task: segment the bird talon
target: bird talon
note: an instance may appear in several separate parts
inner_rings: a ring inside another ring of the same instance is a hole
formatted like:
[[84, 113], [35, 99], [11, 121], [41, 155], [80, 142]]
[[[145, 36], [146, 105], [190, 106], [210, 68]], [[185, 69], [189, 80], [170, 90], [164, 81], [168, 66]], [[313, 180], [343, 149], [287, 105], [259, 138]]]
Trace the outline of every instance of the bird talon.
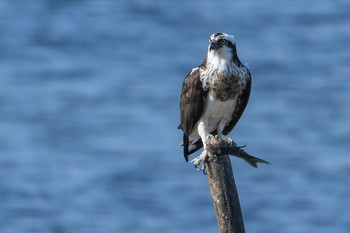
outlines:
[[193, 163], [195, 168], [199, 171], [203, 171], [204, 169], [204, 161], [207, 159], [208, 155], [207, 151], [205, 149], [198, 157], [192, 160], [191, 159], [191, 163]]

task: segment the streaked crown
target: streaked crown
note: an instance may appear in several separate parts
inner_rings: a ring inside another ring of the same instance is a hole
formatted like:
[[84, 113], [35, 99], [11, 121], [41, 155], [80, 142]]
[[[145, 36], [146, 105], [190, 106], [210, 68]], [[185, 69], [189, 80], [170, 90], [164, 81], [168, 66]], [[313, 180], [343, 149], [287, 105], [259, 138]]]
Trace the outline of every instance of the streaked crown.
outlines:
[[215, 42], [217, 42], [225, 40], [229, 41], [233, 44], [235, 44], [235, 37], [232, 35], [231, 35], [224, 33], [215, 33], [210, 36], [209, 41], [210, 43]]

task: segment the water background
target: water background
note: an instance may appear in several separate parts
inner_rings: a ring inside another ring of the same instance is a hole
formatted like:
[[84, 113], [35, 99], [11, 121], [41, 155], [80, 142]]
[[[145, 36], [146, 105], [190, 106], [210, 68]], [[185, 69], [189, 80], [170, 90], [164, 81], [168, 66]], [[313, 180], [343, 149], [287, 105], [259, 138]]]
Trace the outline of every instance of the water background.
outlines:
[[239, 145], [248, 144], [246, 151], [270, 161], [272, 165], [254, 169], [241, 160], [232, 157], [233, 165], [247, 232], [274, 233], [345, 233], [350, 231], [350, 79], [350, 2], [346, 0], [242, 1], [158, 1], [136, 0], [120, 1], [4, 0], [0, 5], [0, 233], [30, 232], [41, 233], [133, 233], [218, 232], [217, 226], [206, 177], [184, 161], [180, 147], [181, 133], [176, 129], [179, 122], [179, 96], [184, 76], [193, 67], [201, 63], [206, 53], [209, 35], [215, 32], [225, 32], [235, 35], [240, 59], [249, 64], [253, 78], [251, 99], [243, 117], [231, 135]]

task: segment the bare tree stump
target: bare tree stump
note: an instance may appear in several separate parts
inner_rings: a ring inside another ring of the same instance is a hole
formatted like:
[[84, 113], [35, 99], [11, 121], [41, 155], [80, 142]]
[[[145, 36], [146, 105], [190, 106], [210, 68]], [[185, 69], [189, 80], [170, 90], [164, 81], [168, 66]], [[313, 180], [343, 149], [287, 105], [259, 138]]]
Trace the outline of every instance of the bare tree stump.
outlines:
[[224, 155], [222, 156], [218, 156], [216, 160], [211, 161], [207, 161], [205, 167], [208, 178], [211, 194], [213, 200], [217, 218], [218, 225], [221, 233], [245, 233], [245, 229], [237, 190], [235, 184], [234, 178], [231, 165], [230, 159], [228, 155]]
[[208, 137], [207, 144], [208, 158], [204, 162], [205, 173], [207, 174], [212, 198], [213, 200], [220, 232], [221, 233], [245, 233], [244, 223], [237, 190], [230, 160], [228, 153], [241, 158], [256, 168], [258, 163], [264, 163], [269, 165], [270, 163], [264, 160], [252, 156], [245, 152], [242, 147], [238, 147], [231, 139], [226, 139], [222, 140], [214, 137]]

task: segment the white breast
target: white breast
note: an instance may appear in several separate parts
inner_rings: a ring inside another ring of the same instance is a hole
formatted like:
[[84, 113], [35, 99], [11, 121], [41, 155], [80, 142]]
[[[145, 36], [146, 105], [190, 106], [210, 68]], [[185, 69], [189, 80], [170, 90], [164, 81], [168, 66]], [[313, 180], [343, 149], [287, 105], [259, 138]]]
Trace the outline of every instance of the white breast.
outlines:
[[230, 100], [222, 102], [218, 100], [216, 100], [210, 93], [208, 94], [207, 105], [205, 111], [201, 119], [206, 120], [208, 120], [208, 132], [211, 132], [215, 130], [221, 120], [225, 120], [228, 122], [231, 120], [233, 112], [236, 106], [237, 100], [237, 98]]
[[[208, 123], [206, 130], [208, 133], [212, 132], [216, 130], [220, 121], [225, 120], [227, 121], [225, 122], [230, 122], [234, 110], [236, 106], [237, 100], [237, 98], [223, 102], [215, 99], [210, 93], [208, 93], [206, 105], [205, 110], [202, 116], [199, 121], [197, 123], [194, 128], [197, 129], [198, 125], [198, 123], [199, 122], [203, 121]], [[197, 130], [194, 130], [189, 137], [190, 141], [196, 140], [200, 138]]]

